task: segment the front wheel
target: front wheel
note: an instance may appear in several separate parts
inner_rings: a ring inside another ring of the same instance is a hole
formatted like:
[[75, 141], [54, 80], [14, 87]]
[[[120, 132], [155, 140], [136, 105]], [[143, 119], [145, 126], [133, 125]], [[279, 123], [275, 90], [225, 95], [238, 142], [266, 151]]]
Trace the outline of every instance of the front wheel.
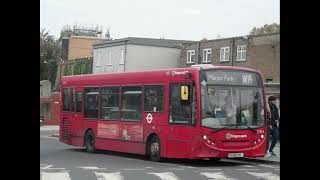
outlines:
[[161, 158], [160, 156], [161, 152], [161, 147], [160, 140], [157, 136], [153, 136], [149, 144], [149, 148], [150, 152], [149, 153], [151, 162], [152, 161], [159, 162]]
[[86, 151], [90, 153], [91, 153], [95, 152], [96, 148], [95, 150], [95, 138], [94, 134], [91, 130], [87, 132], [85, 136], [85, 143]]

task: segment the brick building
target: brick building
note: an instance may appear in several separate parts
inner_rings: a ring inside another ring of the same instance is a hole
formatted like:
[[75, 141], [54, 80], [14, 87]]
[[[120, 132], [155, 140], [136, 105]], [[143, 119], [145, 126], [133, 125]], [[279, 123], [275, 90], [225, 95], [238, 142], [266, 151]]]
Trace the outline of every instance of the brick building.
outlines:
[[194, 64], [209, 64], [227, 66], [239, 66], [252, 68], [257, 70], [262, 73], [267, 95], [275, 95], [280, 97], [280, 33], [274, 33], [261, 35], [235, 37], [220, 39], [216, 39], [203, 41], [199, 41], [194, 43], [183, 43], [180, 56], [179, 67], [189, 67]]

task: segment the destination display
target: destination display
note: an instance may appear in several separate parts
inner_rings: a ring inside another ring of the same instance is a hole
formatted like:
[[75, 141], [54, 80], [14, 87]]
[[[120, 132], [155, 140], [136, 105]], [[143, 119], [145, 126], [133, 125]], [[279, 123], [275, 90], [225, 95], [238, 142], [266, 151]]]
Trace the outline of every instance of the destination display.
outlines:
[[231, 85], [250, 86], [257, 86], [257, 79], [258, 75], [255, 73], [246, 72], [242, 71], [229, 71], [215, 70], [213, 71], [204, 71], [206, 78], [206, 82], [202, 82], [201, 84], [203, 85], [209, 83], [207, 84], [212, 84]]

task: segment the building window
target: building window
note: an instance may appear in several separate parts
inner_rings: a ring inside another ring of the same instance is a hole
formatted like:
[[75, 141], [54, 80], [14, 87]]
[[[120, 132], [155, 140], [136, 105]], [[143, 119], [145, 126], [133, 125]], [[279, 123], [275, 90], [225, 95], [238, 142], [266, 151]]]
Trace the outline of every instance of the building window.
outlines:
[[209, 62], [211, 62], [211, 48], [207, 48], [209, 49], [204, 49], [203, 52], [203, 61], [204, 63]]
[[142, 87], [136, 87], [130, 86], [132, 87], [123, 87], [121, 93], [121, 106], [122, 104], [121, 113], [121, 120], [128, 121], [139, 121], [141, 120], [142, 106]]
[[195, 50], [188, 50], [187, 53], [187, 63], [194, 63], [195, 61]]
[[229, 47], [222, 47], [220, 50], [220, 62], [224, 62], [229, 61], [230, 49]]
[[161, 112], [163, 111], [164, 99], [163, 93], [164, 91], [164, 87], [159, 85], [155, 85], [151, 86], [145, 86], [144, 91], [144, 111], [147, 112]]
[[271, 78], [267, 78], [266, 81], [266, 83], [272, 83], [273, 81], [273, 79]]
[[120, 53], [120, 63], [119, 64], [123, 65], [124, 63], [124, 50], [121, 50]]
[[96, 55], [96, 66], [101, 66], [101, 58], [100, 51], [97, 50], [95, 53]]
[[245, 61], [246, 59], [246, 45], [238, 45], [237, 48], [237, 59], [235, 60], [240, 61]]
[[109, 57], [106, 65], [111, 66], [112, 66], [112, 52], [110, 50], [109, 55]]
[[118, 87], [105, 87], [101, 89], [101, 117], [102, 119], [115, 120], [120, 120], [120, 115], [119, 98], [120, 88]]
[[84, 110], [84, 117], [87, 118], [98, 118], [98, 110], [99, 92], [99, 88], [85, 88], [85, 93]]
[[82, 112], [82, 92], [76, 92], [75, 94], [76, 98], [75, 96], [76, 102], [76, 112]]

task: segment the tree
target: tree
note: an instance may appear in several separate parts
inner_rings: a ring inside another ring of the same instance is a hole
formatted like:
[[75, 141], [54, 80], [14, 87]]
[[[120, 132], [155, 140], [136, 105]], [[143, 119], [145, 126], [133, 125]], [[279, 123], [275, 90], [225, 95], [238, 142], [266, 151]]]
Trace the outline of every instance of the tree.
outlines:
[[252, 35], [258, 35], [271, 33], [280, 32], [280, 24], [274, 23], [269, 25], [267, 24], [266, 24], [263, 26], [259, 28], [255, 27], [251, 30], [249, 34]]
[[40, 80], [49, 80], [53, 85], [55, 82], [57, 70], [58, 62], [65, 59], [65, 56], [62, 50], [59, 40], [57, 40], [51, 35], [49, 35], [49, 32], [44, 29], [40, 29]]

